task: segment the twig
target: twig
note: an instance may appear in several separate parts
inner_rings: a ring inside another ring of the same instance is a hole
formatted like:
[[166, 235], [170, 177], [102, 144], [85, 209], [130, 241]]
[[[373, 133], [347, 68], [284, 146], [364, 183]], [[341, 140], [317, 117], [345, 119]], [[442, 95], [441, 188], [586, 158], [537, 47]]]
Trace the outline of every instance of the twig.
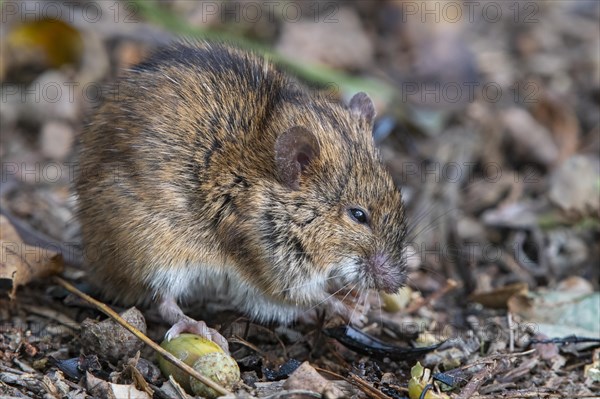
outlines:
[[252, 323], [253, 324], [255, 328], [260, 329], [265, 331], [274, 337], [278, 342], [282, 349], [284, 358], [287, 359], [289, 358], [288, 355], [285, 345], [277, 333], [276, 333], [270, 329], [260, 325]]
[[378, 399], [391, 399], [389, 396], [382, 392], [378, 389], [369, 384], [364, 380], [355, 374], [351, 374], [350, 377], [351, 383], [356, 386], [366, 394], [373, 398]]
[[188, 395], [178, 382], [173, 378], [173, 375], [169, 375], [169, 381], [171, 385], [181, 399], [186, 399], [190, 398], [190, 395]]
[[47, 319], [55, 321], [65, 327], [71, 330], [80, 331], [80, 325], [76, 321], [65, 315], [59, 312], [52, 309], [45, 308], [33, 305], [23, 304], [20, 306], [30, 313], [33, 314], [44, 317]]
[[445, 286], [428, 297], [416, 302], [405, 310], [405, 313], [410, 314], [414, 313], [424, 306], [435, 301], [445, 295], [449, 292], [455, 289], [459, 285], [456, 281], [452, 279], [447, 279]]
[[509, 333], [509, 351], [510, 353], [514, 352], [515, 346], [515, 337], [514, 332], [515, 328], [512, 317], [512, 313], [510, 311], [508, 312], [507, 313], [507, 321]]
[[[521, 390], [507, 391], [500, 393], [496, 393], [492, 395], [474, 395], [469, 398], [472, 399], [519, 399], [532, 398], [536, 399], [545, 398], [568, 399], [572, 397], [565, 394], [560, 393], [546, 392], [540, 391], [539, 388], [534, 390]], [[586, 395], [577, 396], [578, 399], [589, 398], [598, 398], [598, 394], [590, 394]]]
[[57, 276], [54, 276], [54, 281], [65, 289], [81, 298], [91, 304], [100, 311], [111, 318], [132, 333], [139, 339], [161, 355], [168, 361], [180, 369], [222, 395], [231, 395], [232, 393], [220, 385], [204, 376], [180, 360], [157, 344], [140, 331], [131, 325], [118, 314], [105, 304], [96, 300], [88, 295], [82, 292], [65, 280]]
[[246, 340], [236, 335], [233, 335], [233, 336], [229, 338], [229, 342], [232, 343], [237, 343], [245, 346], [251, 349], [257, 353], [264, 357], [266, 357], [266, 355], [264, 351], [263, 351], [259, 348]]
[[11, 373], [19, 375], [23, 375], [30, 374], [34, 375], [35, 374], [42, 374], [37, 371], [36, 371], [33, 373], [27, 372], [9, 367], [4, 365], [0, 364], [0, 371], [8, 372]]
[[538, 350], [534, 348], [523, 352], [512, 353], [500, 354], [494, 354], [465, 365], [459, 367], [453, 370], [467, 370], [476, 366], [483, 365], [495, 364], [496, 361], [504, 359], [516, 357], [526, 356], [534, 353]]
[[317, 398], [322, 398], [322, 395], [313, 391], [296, 389], [297, 390], [291, 390], [279, 392], [268, 396], [263, 398], [264, 399], [276, 399], [288, 397], [288, 396], [303, 395], [309, 396]]
[[500, 373], [504, 372], [509, 367], [509, 362], [504, 359], [488, 365], [475, 374], [467, 384], [461, 391], [457, 399], [465, 399], [472, 398], [479, 388], [489, 379]]
[[460, 367], [455, 370], [466, 370], [479, 365], [485, 365], [480, 371], [476, 373], [462, 390], [458, 398], [459, 399], [471, 398], [483, 383], [490, 378], [505, 371], [507, 367], [506, 364], [511, 362], [511, 358], [530, 355], [538, 350], [533, 349], [522, 352], [516, 353], [500, 354], [492, 355], [488, 357]]
[[332, 371], [315, 366], [314, 365], [315, 370], [316, 370], [321, 373], [327, 374], [333, 377], [337, 378], [341, 380], [345, 380], [346, 382], [351, 383], [351, 381], [347, 378], [339, 374]]
[[345, 381], [350, 384], [355, 386], [366, 394], [379, 399], [389, 399], [390, 397], [367, 383], [359, 377], [352, 375], [348, 378], [329, 370], [321, 368], [315, 366], [314, 369], [321, 373], [323, 373], [335, 378]]

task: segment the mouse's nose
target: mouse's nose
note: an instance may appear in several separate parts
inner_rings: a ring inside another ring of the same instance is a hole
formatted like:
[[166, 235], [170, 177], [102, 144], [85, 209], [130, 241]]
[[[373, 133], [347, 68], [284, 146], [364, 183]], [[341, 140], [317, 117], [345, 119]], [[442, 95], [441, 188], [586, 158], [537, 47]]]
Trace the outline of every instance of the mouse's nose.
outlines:
[[405, 284], [406, 275], [401, 264], [395, 261], [389, 256], [383, 253], [377, 253], [370, 257], [366, 263], [370, 273], [375, 283], [376, 289], [391, 293], [395, 293]]

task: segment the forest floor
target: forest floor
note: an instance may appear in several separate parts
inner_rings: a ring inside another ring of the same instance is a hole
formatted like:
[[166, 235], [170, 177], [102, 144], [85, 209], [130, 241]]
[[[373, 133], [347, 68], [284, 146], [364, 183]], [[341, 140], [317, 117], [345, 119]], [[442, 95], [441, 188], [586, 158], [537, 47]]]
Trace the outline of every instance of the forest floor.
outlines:
[[[342, 2], [53, 2], [2, 2], [0, 77], [2, 84], [0, 156], [2, 160], [0, 199], [2, 214], [0, 279], [0, 398], [183, 397], [187, 395], [158, 371], [156, 353], [113, 323], [105, 326], [96, 343], [89, 341], [90, 329], [107, 316], [50, 277], [56, 273], [90, 295], [85, 269], [77, 265], [80, 254], [80, 229], [75, 218], [77, 199], [72, 189], [78, 137], [105, 84], [177, 35], [227, 39], [242, 47], [269, 52], [303, 80], [316, 84], [344, 101], [360, 90], [372, 96], [378, 113], [373, 134], [385, 162], [403, 193], [409, 220], [409, 275], [407, 288], [393, 297], [372, 293], [361, 305], [369, 305], [363, 336], [351, 337], [352, 331], [324, 325], [265, 326], [250, 322], [225, 303], [192, 304], [186, 314], [206, 321], [227, 337], [243, 378], [233, 389], [239, 397], [417, 398], [433, 384], [424, 398], [600, 398], [600, 2], [582, 1], [455, 2], [368, 1]], [[141, 308], [143, 315], [133, 317], [152, 340], [161, 342], [167, 327], [153, 309]], [[126, 310], [108, 302], [118, 313]], [[62, 251], [64, 263], [53, 255]]]

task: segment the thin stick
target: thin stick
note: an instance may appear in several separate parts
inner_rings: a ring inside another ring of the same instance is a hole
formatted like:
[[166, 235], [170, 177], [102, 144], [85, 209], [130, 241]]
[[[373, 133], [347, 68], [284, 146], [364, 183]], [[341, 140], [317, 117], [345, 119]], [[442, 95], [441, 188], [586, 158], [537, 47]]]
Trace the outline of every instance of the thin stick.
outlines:
[[351, 382], [356, 386], [362, 391], [371, 397], [379, 399], [391, 399], [391, 397], [372, 386], [360, 377], [352, 373], [349, 378], [350, 378]]
[[294, 396], [301, 395], [308, 396], [316, 398], [322, 398], [323, 396], [319, 393], [317, 393], [313, 391], [298, 389], [294, 390], [291, 390], [279, 392], [268, 396], [263, 398], [264, 399], [275, 399], [284, 398], [290, 396]]
[[103, 303], [98, 301], [77, 289], [77, 288], [65, 280], [57, 276], [54, 276], [54, 281], [65, 289], [81, 298], [94, 306], [100, 311], [114, 320], [133, 334], [139, 339], [161, 355], [168, 361], [180, 369], [222, 395], [230, 395], [233, 394], [220, 385], [204, 376], [180, 360], [153, 341], [140, 331], [131, 325], [108, 306]]
[[410, 314], [414, 313], [424, 306], [436, 300], [445, 295], [449, 292], [455, 289], [459, 285], [456, 281], [452, 279], [447, 279], [445, 286], [441, 289], [426, 298], [424, 298], [419, 301], [417, 301], [410, 306], [405, 309], [405, 313]]

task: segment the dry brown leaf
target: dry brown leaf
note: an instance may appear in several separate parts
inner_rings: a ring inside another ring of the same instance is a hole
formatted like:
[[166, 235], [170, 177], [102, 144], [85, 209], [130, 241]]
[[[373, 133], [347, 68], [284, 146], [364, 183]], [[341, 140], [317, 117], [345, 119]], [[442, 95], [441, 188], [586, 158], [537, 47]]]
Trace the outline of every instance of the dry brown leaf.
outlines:
[[564, 160], [575, 154], [579, 146], [580, 126], [574, 108], [566, 101], [548, 90], [544, 90], [539, 101], [536, 102], [532, 108], [532, 113], [534, 117], [550, 130], [559, 149], [559, 162]]
[[527, 111], [520, 108], [514, 107], [506, 110], [502, 113], [502, 120], [515, 145], [516, 150], [519, 154], [527, 159], [536, 161], [548, 167], [556, 164], [559, 158], [559, 150], [553, 140], [551, 132], [542, 125]]
[[142, 374], [136, 367], [137, 364], [140, 358], [140, 352], [138, 351], [134, 358], [129, 359], [126, 366], [124, 371], [129, 372], [133, 380], [133, 384], [138, 391], [142, 391], [147, 393], [152, 398], [154, 391], [147, 382]]
[[[599, 336], [600, 330], [598, 323], [600, 312], [600, 293], [596, 292], [590, 294], [586, 293], [540, 290], [524, 294], [517, 294], [511, 297], [508, 302], [509, 311], [519, 316], [524, 323], [533, 323], [537, 332], [542, 333], [550, 337], [556, 337], [574, 335], [589, 337]], [[580, 345], [590, 346], [588, 342]]]
[[62, 256], [56, 252], [43, 248], [28, 245], [23, 242], [17, 232], [8, 219], [4, 216], [0, 214], [0, 242], [1, 246], [0, 259], [0, 292], [7, 293], [10, 299], [14, 298], [18, 286], [27, 284], [33, 280], [60, 273], [64, 267]]
[[591, 281], [579, 276], [569, 276], [557, 284], [556, 289], [557, 291], [566, 292], [571, 292], [583, 294], [591, 294], [595, 291]]
[[66, 64], [74, 64], [80, 59], [83, 47], [81, 34], [72, 26], [62, 21], [48, 18], [43, 18], [20, 24], [10, 31], [7, 38], [8, 49], [15, 53], [19, 52], [18, 61], [23, 61], [27, 56], [37, 62], [56, 68]]
[[581, 216], [590, 215], [598, 215], [600, 212], [600, 195], [599, 197], [600, 182], [599, 159], [594, 156], [574, 155], [562, 163], [553, 173], [550, 180], [550, 188], [548, 194], [549, 199], [564, 211], [574, 213]]
[[94, 376], [88, 372], [86, 374], [86, 385], [88, 392], [95, 396], [112, 399], [126, 398], [133, 399], [147, 399], [151, 398], [148, 393], [137, 390], [133, 384], [128, 385], [111, 383]]
[[502, 309], [507, 309], [508, 300], [515, 294], [526, 294], [528, 290], [528, 285], [525, 283], [514, 283], [488, 292], [474, 293], [469, 297], [469, 300], [479, 303], [489, 308]]
[[[541, 359], [546, 360], [550, 360], [554, 358], [559, 356], [559, 351], [557, 343], [547, 342], [549, 343], [536, 343], [531, 346], [536, 349], [537, 353]], [[533, 338], [537, 340], [547, 340], [550, 338], [544, 334], [538, 333]]]
[[308, 362], [304, 362], [293, 372], [283, 385], [283, 387], [290, 390], [299, 389], [308, 390], [320, 393], [329, 398], [341, 398], [345, 397], [344, 393], [331, 381], [327, 380], [316, 371]]

